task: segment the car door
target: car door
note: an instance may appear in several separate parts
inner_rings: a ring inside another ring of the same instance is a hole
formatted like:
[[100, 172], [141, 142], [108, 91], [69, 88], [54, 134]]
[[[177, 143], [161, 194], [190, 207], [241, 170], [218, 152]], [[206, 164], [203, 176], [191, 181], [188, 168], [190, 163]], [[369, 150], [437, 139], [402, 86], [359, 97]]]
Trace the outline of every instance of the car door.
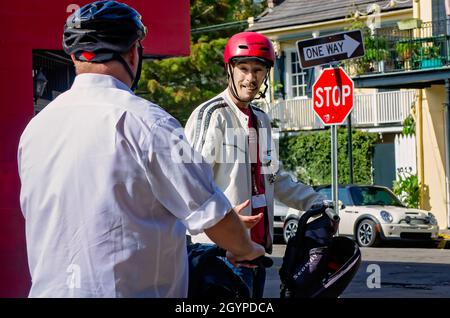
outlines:
[[354, 225], [356, 221], [360, 214], [357, 206], [353, 205], [350, 195], [349, 188], [340, 188], [338, 194], [339, 200], [341, 200], [345, 207], [341, 209], [339, 215], [341, 219], [339, 226], [339, 235], [349, 235], [354, 236]]
[[[344, 207], [339, 210], [339, 214], [340, 220], [338, 233], [341, 235], [353, 235], [353, 229], [354, 223], [358, 216], [358, 212], [356, 206], [352, 206], [352, 202], [350, 198], [350, 195], [346, 187], [339, 187], [338, 192], [338, 199], [343, 203]], [[332, 196], [330, 187], [325, 188], [316, 191], [323, 195], [329, 200], [331, 200]]]

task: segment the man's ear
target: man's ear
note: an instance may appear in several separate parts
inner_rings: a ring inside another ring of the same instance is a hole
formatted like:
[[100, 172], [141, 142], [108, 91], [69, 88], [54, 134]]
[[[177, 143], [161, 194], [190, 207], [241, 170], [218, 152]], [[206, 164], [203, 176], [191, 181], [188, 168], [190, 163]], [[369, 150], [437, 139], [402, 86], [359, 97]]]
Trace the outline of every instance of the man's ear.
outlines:
[[224, 66], [226, 74], [227, 74], [227, 78], [230, 78], [231, 77], [230, 68], [233, 68], [234, 66], [235, 65], [231, 64], [233, 62], [230, 62], [224, 65]]
[[75, 64], [76, 60], [77, 61], [74, 54], [71, 54], [70, 56], [74, 64]]
[[135, 59], [138, 54], [137, 50], [138, 51], [137, 47], [138, 43], [134, 44], [126, 54], [126, 59], [130, 66], [135, 66]]

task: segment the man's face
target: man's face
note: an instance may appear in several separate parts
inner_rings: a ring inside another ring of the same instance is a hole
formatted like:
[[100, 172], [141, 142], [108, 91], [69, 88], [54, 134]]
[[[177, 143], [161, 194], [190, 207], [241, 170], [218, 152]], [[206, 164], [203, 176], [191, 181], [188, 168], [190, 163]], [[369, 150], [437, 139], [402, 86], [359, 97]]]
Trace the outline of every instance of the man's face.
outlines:
[[[237, 92], [238, 96], [242, 101], [249, 102], [253, 100], [259, 91], [262, 84], [267, 73], [268, 69], [265, 64], [255, 61], [250, 60], [246, 61], [243, 61], [232, 64], [233, 72], [233, 77]], [[231, 89], [231, 83], [229, 83]]]

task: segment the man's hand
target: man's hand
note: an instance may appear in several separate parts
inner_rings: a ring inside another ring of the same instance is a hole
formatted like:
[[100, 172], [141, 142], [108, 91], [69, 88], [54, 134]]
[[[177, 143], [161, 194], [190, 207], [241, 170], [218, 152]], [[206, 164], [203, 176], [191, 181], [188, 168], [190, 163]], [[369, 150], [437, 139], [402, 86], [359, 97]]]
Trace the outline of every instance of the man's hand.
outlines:
[[254, 242], [252, 242], [253, 249], [251, 253], [245, 255], [241, 255], [237, 256], [228, 251], [226, 252], [226, 256], [230, 263], [235, 267], [239, 266], [251, 268], [256, 268], [257, 266], [256, 265], [244, 264], [238, 264], [235, 262], [242, 261], [250, 261], [255, 259], [261, 256], [265, 255], [265, 250], [263, 246]]
[[244, 224], [247, 229], [250, 229], [254, 227], [263, 217], [263, 213], [259, 213], [258, 215], [246, 216], [240, 214], [242, 210], [248, 206], [250, 201], [248, 200], [247, 200], [242, 203], [238, 205], [234, 208], [235, 211], [238, 215], [240, 219]]

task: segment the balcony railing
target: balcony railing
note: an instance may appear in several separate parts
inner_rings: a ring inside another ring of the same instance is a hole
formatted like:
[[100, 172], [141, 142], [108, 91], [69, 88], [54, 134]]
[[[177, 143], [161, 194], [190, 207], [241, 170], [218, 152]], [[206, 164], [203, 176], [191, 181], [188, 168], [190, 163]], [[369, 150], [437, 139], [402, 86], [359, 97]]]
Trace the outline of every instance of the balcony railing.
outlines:
[[436, 68], [450, 65], [449, 51], [450, 47], [450, 19], [430, 22], [422, 22], [419, 27], [404, 30], [400, 30], [397, 26], [382, 28], [376, 30], [374, 35], [364, 34], [365, 56], [361, 58], [343, 62], [343, 65], [352, 76], [379, 73]]
[[[415, 90], [384, 92], [369, 94], [356, 94], [354, 107], [351, 114], [352, 118], [352, 125], [356, 127], [373, 127], [383, 125], [400, 125], [410, 112], [415, 99]], [[266, 111], [273, 122], [276, 122], [280, 129], [284, 131], [291, 130], [306, 130], [323, 128], [324, 126], [318, 117], [314, 113], [311, 99], [296, 99], [280, 101], [270, 104], [260, 106]]]

